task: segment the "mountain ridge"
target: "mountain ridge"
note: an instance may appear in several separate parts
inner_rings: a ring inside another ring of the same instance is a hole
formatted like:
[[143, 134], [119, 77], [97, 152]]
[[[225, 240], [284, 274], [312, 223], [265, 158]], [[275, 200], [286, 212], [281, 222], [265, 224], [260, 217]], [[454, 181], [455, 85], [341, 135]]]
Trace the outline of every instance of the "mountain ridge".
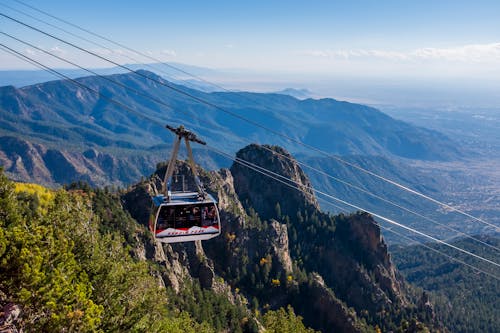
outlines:
[[[193, 130], [208, 138], [225, 137], [225, 147], [235, 151], [242, 141], [238, 136], [242, 135], [250, 140], [255, 137], [281, 145], [283, 138], [275, 137], [262, 128], [256, 128], [233, 118], [220, 110], [215, 110], [145, 78], [150, 77], [157, 81], [224, 109], [284, 133], [291, 133], [292, 137], [335, 154], [378, 154], [420, 159], [438, 159], [457, 158], [460, 154], [449, 139], [435, 132], [415, 127], [393, 119], [377, 110], [366, 106], [328, 99], [315, 100], [309, 99], [301, 101], [289, 96], [274, 94], [220, 92], [206, 93], [170, 83], [153, 73], [141, 70], [138, 76], [134, 74], [115, 74], [107, 77], [145, 93], [170, 105], [172, 109], [168, 109], [141, 96], [114, 85], [99, 77], [84, 77], [76, 80], [109, 97], [126, 104], [133, 109], [161, 122], [171, 122], [190, 123]], [[91, 139], [100, 132], [114, 144], [138, 148], [166, 141], [163, 130], [156, 124], [152, 124], [134, 114], [125, 111], [90, 92], [67, 81], [52, 81], [18, 89], [11, 87], [0, 87], [0, 104], [3, 120], [0, 129], [9, 132], [21, 131], [34, 137], [39, 137], [43, 134], [50, 135], [48, 126], [59, 130], [57, 134], [71, 140], [84, 140], [103, 146], [111, 144]], [[436, 148], [434, 142], [440, 142], [441, 149]]]

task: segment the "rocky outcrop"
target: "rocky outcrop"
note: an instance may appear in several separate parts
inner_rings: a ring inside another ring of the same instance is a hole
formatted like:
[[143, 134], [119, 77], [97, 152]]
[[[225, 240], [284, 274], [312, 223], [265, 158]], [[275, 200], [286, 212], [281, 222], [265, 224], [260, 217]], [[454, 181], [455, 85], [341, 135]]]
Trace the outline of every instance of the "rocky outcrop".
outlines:
[[46, 166], [43, 160], [43, 157], [46, 153], [47, 149], [40, 145], [30, 143], [24, 140], [12, 137], [7, 137], [5, 136], [0, 138], [0, 163], [8, 175], [12, 175], [14, 179], [25, 180], [25, 181], [29, 180], [36, 183], [45, 184], [52, 179], [51, 171]]
[[292, 261], [289, 250], [289, 244], [287, 228], [286, 224], [282, 224], [275, 220], [272, 220], [270, 225], [269, 232], [269, 237], [272, 241], [273, 256], [275, 257], [286, 274], [292, 273]]
[[354, 310], [349, 308], [336, 297], [331, 289], [330, 290], [319, 274], [312, 274], [312, 279], [310, 283], [301, 285], [300, 297], [310, 300], [306, 303], [302, 302], [296, 302], [293, 307], [301, 310], [301, 314], [310, 322], [322, 323], [316, 328], [326, 332], [345, 332], [354, 333], [363, 332], [366, 326], [360, 323]]
[[228, 169], [223, 169], [218, 172], [202, 173], [202, 179], [205, 183], [210, 184], [209, 189], [218, 199], [221, 217], [221, 223], [224, 236], [211, 242], [203, 243], [209, 255], [213, 260], [220, 271], [224, 271], [228, 267], [234, 272], [243, 270], [248, 271], [252, 270], [255, 263], [260, 263], [261, 259], [267, 257], [272, 261], [274, 273], [284, 276], [292, 272], [292, 261], [289, 252], [287, 226], [275, 220], [270, 222], [267, 232], [263, 232], [254, 224], [246, 213], [244, 208], [234, 187], [234, 179], [232, 174]]
[[431, 302], [428, 294], [424, 291], [421, 296], [417, 303], [418, 310], [422, 313], [424, 318], [428, 321], [434, 321], [436, 318], [436, 314], [434, 309], [434, 305]]
[[188, 269], [189, 265], [186, 253], [183, 251], [176, 251], [169, 245], [163, 245], [160, 243], [156, 242], [157, 256], [155, 257], [158, 262], [164, 265], [165, 270], [165, 274], [163, 275], [163, 279], [166, 285], [171, 286], [178, 293], [184, 284], [192, 278]]
[[220, 209], [224, 211], [231, 211], [239, 215], [244, 214], [245, 211], [236, 193], [234, 186], [234, 179], [232, 174], [229, 169], [223, 169], [219, 170], [218, 174], [214, 175], [208, 179], [210, 185], [214, 179], [218, 181], [218, 186], [214, 187], [217, 192], [218, 204]]
[[336, 233], [336, 238], [348, 246], [357, 259], [361, 261], [370, 268], [376, 263], [382, 265], [386, 268], [391, 270], [391, 273], [394, 273], [394, 267], [391, 262], [387, 247], [381, 236], [380, 226], [376, 223], [370, 215], [366, 213], [359, 213], [346, 220], [342, 220], [337, 224]]
[[348, 304], [357, 308], [364, 309], [374, 312], [380, 312], [389, 307], [404, 307], [408, 305], [408, 301], [402, 290], [403, 279], [396, 271], [395, 267], [392, 263], [385, 243], [380, 233], [380, 227], [368, 213], [358, 213], [347, 219], [340, 219], [335, 234], [335, 245], [327, 259], [328, 267], [334, 270], [335, 274], [331, 275], [330, 282], [336, 286], [335, 290], [346, 299]]
[[[207, 190], [218, 200], [223, 235], [207, 242], [165, 245], [156, 244], [154, 251], [144, 248], [141, 253], [165, 267], [162, 282], [179, 292], [185, 282], [195, 279], [202, 287], [227, 296], [233, 303], [237, 297], [255, 298], [268, 308], [274, 309], [292, 304], [298, 314], [303, 316], [307, 325], [325, 332], [362, 332], [377, 324], [384, 329], [393, 328], [391, 316], [412, 311], [403, 281], [393, 266], [379, 227], [370, 215], [363, 213], [335, 217], [320, 212], [306, 176], [295, 161], [284, 157], [287, 153], [280, 148], [251, 145], [241, 150], [237, 155], [251, 163], [257, 164], [295, 180], [300, 191], [294, 190], [280, 183], [272, 183], [269, 179], [234, 164], [231, 169], [209, 172], [198, 170], [203, 183], [207, 184]], [[139, 209], [144, 205], [150, 206], [149, 194], [153, 188], [160, 188], [165, 169], [164, 164], [151, 179], [132, 188], [123, 197], [124, 205], [141, 224], [147, 224], [147, 209]], [[192, 174], [185, 162], [178, 162], [177, 174], [184, 175], [188, 189], [193, 187]], [[429, 305], [424, 299], [420, 305], [421, 311], [429, 311]], [[238, 295], [233, 290], [241, 290]]]
[[[242, 202], [256, 210], [262, 219], [268, 219], [276, 216], [277, 207], [279, 204], [280, 215], [285, 215], [294, 216], [296, 212], [306, 206], [312, 206], [319, 209], [317, 201], [311, 189], [311, 184], [308, 178], [297, 163], [289, 153], [280, 147], [267, 145], [261, 146], [253, 144], [244, 148], [237, 152], [236, 157], [242, 160], [250, 162], [283, 177], [284, 183], [274, 180], [246, 167], [236, 163], [230, 169], [234, 179], [234, 184], [235, 190]], [[297, 187], [300, 191], [292, 190]]]

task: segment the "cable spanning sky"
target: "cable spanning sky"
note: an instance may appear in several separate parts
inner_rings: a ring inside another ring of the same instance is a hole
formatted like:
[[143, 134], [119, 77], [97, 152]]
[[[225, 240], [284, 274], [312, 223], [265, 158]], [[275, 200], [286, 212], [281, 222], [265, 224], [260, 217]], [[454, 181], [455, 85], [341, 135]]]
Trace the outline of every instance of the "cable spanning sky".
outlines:
[[[426, 80], [430, 79], [483, 81], [497, 86], [500, 82], [500, 2], [492, 0], [467, 1], [463, 0], [379, 1], [369, 0], [347, 1], [316, 0], [312, 1], [230, 1], [226, 0], [202, 1], [108, 1], [96, 0], [78, 1], [46, 0], [42, 1], [22, 0], [26, 3], [71, 22], [91, 30], [162, 60], [211, 68], [283, 73], [297, 77], [301, 75], [327, 79], [333, 76], [351, 78], [381, 78]], [[1, 18], [0, 29], [18, 36], [46, 49], [65, 55], [85, 66], [104, 67], [108, 65]], [[15, 11], [20, 10], [45, 20], [49, 19], [15, 0], [0, 0], [0, 11], [31, 23], [43, 28], [47, 27]], [[30, 66], [7, 54], [0, 54], [0, 70], [30, 68]], [[93, 46], [94, 50], [110, 56], [122, 63], [130, 63], [129, 59], [119, 56], [127, 51], [113, 46], [114, 55]], [[57, 67], [63, 67], [28, 47], [24, 52]], [[52, 24], [62, 25], [51, 19]]]
[[[395, 66], [409, 72], [420, 72], [421, 66], [430, 67], [447, 63], [464, 71], [483, 70], [487, 64], [500, 66], [500, 1], [269, 1], [155, 1], [147, 0], [135, 2], [88, 0], [84, 1], [43, 0], [26, 2], [55, 15], [103, 34], [141, 50], [155, 54], [163, 59], [210, 67], [224, 67], [305, 71], [346, 70], [345, 65], [363, 65], [363, 70], [376, 65]], [[28, 9], [12, 0], [1, 0], [1, 3], [23, 10]], [[2, 69], [18, 67], [17, 62], [1, 60]], [[59, 44], [46, 45], [64, 51]], [[13, 13], [8, 8], [0, 7], [3, 11]], [[372, 68], [373, 73], [381, 68]]]
[[[64, 48], [71, 46], [75, 46], [75, 48], [86, 53], [90, 54], [95, 55], [100, 52], [104, 52], [104, 50], [94, 50], [88, 51], [79, 46], [74, 45], [76, 44], [69, 43], [62, 39], [56, 38], [55, 39], [63, 44], [51, 47], [50, 50], [54, 53], [60, 53], [72, 56], [76, 56]], [[365, 54], [361, 51], [357, 50], [358, 53], [350, 53], [346, 55], [339, 53], [334, 53], [337, 51], [328, 51], [332, 53], [320, 54], [310, 54], [314, 56], [335, 57], [340, 56], [344, 57], [348, 61], [350, 57], [365, 56], [380, 56], [375, 51], [365, 52]], [[433, 237], [404, 226], [394, 221], [372, 213], [373, 215], [383, 219], [385, 221], [412, 231], [422, 236], [425, 236], [429, 238], [444, 244], [448, 244], [445, 242], [440, 240]], [[409, 53], [409, 55], [402, 55], [398, 53], [391, 53], [390, 56], [393, 57], [397, 57], [401, 60], [408, 60], [409, 57], [418, 57], [422, 56], [419, 52], [415, 51], [416, 52]], [[469, 252], [456, 247], [448, 245], [449, 246], [489, 263], [494, 265], [499, 266], [499, 264], [488, 259], [483, 258]], [[24, 45], [31, 47], [22, 51], [32, 56], [39, 56], [35, 50], [41, 51], [34, 46], [29, 44]], [[8, 47], [4, 47], [2, 43], [3, 48], [9, 50], [11, 54], [17, 55], [21, 58], [25, 57], [16, 51]], [[30, 27], [33, 31], [37, 30], [29, 25], [21, 22], [22, 21], [16, 21], [22, 26]], [[427, 48], [422, 51], [423, 52], [431, 53], [438, 49]], [[360, 209], [360, 207], [358, 207], [341, 200], [338, 200], [342, 203], [347, 204], [353, 208]], [[15, 22], [16, 20], [2, 13], [1, 16]], [[105, 60], [106, 62], [110, 62], [106, 57], [102, 56], [98, 56], [101, 60]], [[117, 63], [110, 61], [115, 65], [122, 67], [125, 69], [129, 70], [129, 67], [121, 66]], [[176, 56], [175, 52], [171, 51], [169, 54], [165, 53], [165, 55], [172, 56]], [[8, 34], [3, 32], [4, 27], [2, 24], [2, 35], [9, 36]], [[14, 28], [12, 28], [15, 33], [19, 34], [21, 30], [17, 30]], [[51, 35], [39, 30], [37, 31], [47, 36]], [[146, 53], [150, 52], [153, 54], [155, 51], [141, 50]], [[66, 20], [72, 21], [70, 18], [65, 17]], [[82, 63], [86, 60], [82, 58], [80, 60]], [[214, 106], [222, 111], [225, 111], [219, 107]], [[25, 38], [31, 37], [28, 33]], [[332, 196], [329, 196], [331, 199], [337, 199]], [[83, 24], [76, 22], [75, 23], [83, 26]], [[95, 27], [91, 30], [98, 31]], [[195, 100], [199, 100], [199, 98], [194, 97]], [[135, 48], [140, 49], [138, 46], [134, 46]], [[414, 193], [418, 193], [417, 192], [409, 190]], [[111, 56], [114, 54], [110, 54], [107, 56]], [[464, 61], [467, 59], [462, 59], [460, 60]], [[136, 75], [144, 75], [138, 73]], [[131, 44], [127, 42], [128, 45], [133, 45]], [[4, 21], [1, 22], [6, 25]], [[116, 40], [120, 40], [114, 37]], [[126, 50], [120, 50], [123, 52]], [[20, 42], [22, 40], [17, 40]], [[431, 200], [436, 202], [436, 200]], [[159, 81], [156, 83], [160, 83]], [[398, 187], [402, 187], [401, 185]]]

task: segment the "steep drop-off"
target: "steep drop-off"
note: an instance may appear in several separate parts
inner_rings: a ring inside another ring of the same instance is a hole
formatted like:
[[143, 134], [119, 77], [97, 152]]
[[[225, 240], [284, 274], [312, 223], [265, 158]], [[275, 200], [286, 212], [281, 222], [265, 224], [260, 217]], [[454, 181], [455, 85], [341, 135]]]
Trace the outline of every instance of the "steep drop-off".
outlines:
[[[394, 267], [379, 228], [371, 216], [364, 213], [332, 216], [319, 211], [314, 195], [306, 190], [310, 181], [289, 154], [281, 148], [250, 145], [237, 154], [298, 182], [294, 189], [273, 180], [264, 181], [253, 170], [234, 167], [211, 172], [199, 171], [207, 188], [219, 201], [223, 235], [210, 241], [168, 245], [155, 242], [146, 227], [151, 203], [149, 194], [166, 170], [163, 164], [151, 178], [120, 192], [92, 188], [80, 182], [69, 186], [64, 190], [52, 191], [25, 184], [14, 185], [0, 175], [0, 304], [0, 326], [29, 331], [82, 331], [213, 332], [254, 332], [271, 327], [287, 327], [286, 332], [306, 332], [305, 325], [324, 332], [377, 332], [377, 327], [385, 331], [417, 332], [417, 328], [437, 330], [434, 316], [421, 304], [428, 304], [428, 298], [416, 297]], [[178, 173], [190, 176], [190, 170], [186, 163], [179, 162]]]
[[[299, 191], [235, 164], [231, 168], [209, 173], [201, 171], [202, 179], [208, 186], [208, 190], [218, 198], [220, 208], [223, 233], [219, 238], [196, 245], [163, 245], [164, 253], [186, 253], [182, 257], [189, 261], [179, 264], [172, 255], [165, 261], [166, 267], [189, 267], [190, 275], [199, 280], [205, 288], [219, 290], [217, 275], [247, 300], [251, 309], [260, 313], [290, 305], [303, 317], [306, 324], [323, 332], [370, 332], [376, 325], [384, 330], [394, 330], [412, 320], [417, 321], [426, 319], [419, 312], [417, 305], [418, 299], [398, 273], [393, 265], [377, 224], [368, 214], [358, 213], [348, 216], [332, 216], [321, 212], [318, 208], [316, 199], [310, 191]], [[289, 153], [278, 147], [251, 145], [239, 151], [236, 155], [298, 182], [295, 186], [303, 190], [309, 186], [309, 180], [295, 161], [283, 157], [290, 157]], [[147, 203], [147, 193], [151, 185], [146, 181], [125, 194], [123, 198], [133, 217], [145, 225], [148, 217], [136, 206], [141, 202]], [[179, 269], [166, 283], [178, 286], [184, 277]], [[183, 163], [178, 170], [189, 175], [189, 168]], [[432, 326], [436, 324], [427, 320], [426, 325]], [[157, 171], [160, 176], [164, 172], [164, 168]]]

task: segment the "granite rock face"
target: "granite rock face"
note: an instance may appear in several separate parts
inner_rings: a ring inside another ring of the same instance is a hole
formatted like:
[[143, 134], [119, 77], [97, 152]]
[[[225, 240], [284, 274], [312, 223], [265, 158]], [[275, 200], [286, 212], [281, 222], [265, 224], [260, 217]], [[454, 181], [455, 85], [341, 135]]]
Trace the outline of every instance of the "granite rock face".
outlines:
[[[238, 152], [237, 156], [255, 165], [261, 166], [294, 181], [286, 185], [269, 179], [236, 163], [229, 169], [208, 172], [197, 170], [207, 191], [215, 197], [219, 204], [222, 232], [221, 236], [206, 242], [155, 245], [153, 251], [147, 246], [141, 251], [147, 259], [155, 261], [166, 268], [162, 282], [179, 292], [187, 281], [198, 281], [201, 287], [225, 295], [232, 302], [239, 301], [247, 304], [256, 299], [266, 308], [275, 309], [292, 305], [308, 326], [326, 332], [364, 332], [377, 325], [387, 328], [395, 316], [417, 307], [407, 293], [407, 285], [393, 265], [378, 225], [369, 214], [359, 212], [348, 216], [331, 216], [320, 211], [308, 178], [288, 152], [278, 147], [251, 145]], [[164, 165], [149, 180], [135, 186], [123, 195], [124, 205], [138, 222], [146, 226], [149, 194], [153, 188], [161, 188], [161, 180], [165, 169]], [[191, 170], [185, 162], [178, 162], [177, 174], [186, 178], [188, 187], [193, 187]], [[421, 307], [430, 308], [430, 304]]]
[[276, 212], [277, 204], [279, 204], [280, 215], [286, 215], [293, 216], [295, 212], [309, 206], [319, 209], [319, 205], [311, 189], [311, 184], [308, 178], [298, 164], [288, 152], [281, 148], [276, 146], [260, 145], [253, 144], [244, 148], [237, 152], [236, 157], [249, 162], [258, 167], [264, 168], [274, 173], [273, 175], [284, 182], [281, 182], [265, 176], [258, 172], [236, 163], [231, 168], [231, 173], [234, 179], [234, 184], [235, 190], [239, 197], [241, 202], [248, 202], [248, 206], [250, 206], [257, 211], [262, 219], [268, 219], [276, 216]]

